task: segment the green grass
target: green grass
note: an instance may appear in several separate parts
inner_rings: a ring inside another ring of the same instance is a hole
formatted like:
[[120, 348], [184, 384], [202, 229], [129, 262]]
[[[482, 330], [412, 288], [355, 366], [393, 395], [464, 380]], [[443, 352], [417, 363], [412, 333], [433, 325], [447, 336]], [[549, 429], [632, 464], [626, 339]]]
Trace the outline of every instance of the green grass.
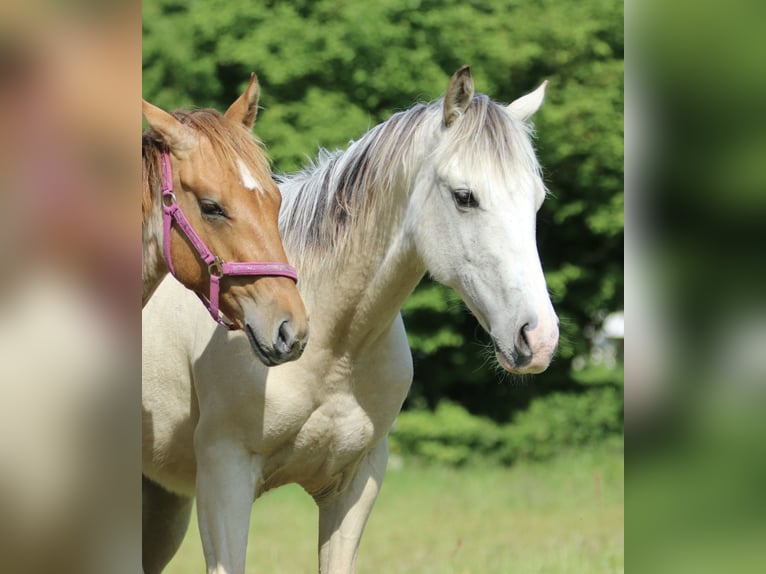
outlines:
[[[623, 451], [603, 448], [564, 455], [548, 462], [519, 464], [509, 469], [476, 466], [462, 469], [409, 465], [389, 471], [363, 537], [358, 562], [358, 574], [489, 574], [620, 573], [624, 571], [623, 520]], [[291, 574], [316, 572], [317, 511], [312, 500], [300, 488], [292, 486], [273, 491], [254, 503], [247, 560], [247, 573]], [[175, 574], [203, 571], [204, 565], [196, 522], [193, 518], [186, 540], [165, 572]]]

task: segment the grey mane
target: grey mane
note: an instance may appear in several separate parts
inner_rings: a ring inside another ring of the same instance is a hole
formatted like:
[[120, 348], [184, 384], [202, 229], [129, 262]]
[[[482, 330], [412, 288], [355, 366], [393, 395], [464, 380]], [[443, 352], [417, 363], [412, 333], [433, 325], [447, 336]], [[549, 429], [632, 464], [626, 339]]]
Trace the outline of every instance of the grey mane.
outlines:
[[[321, 147], [315, 160], [295, 174], [275, 176], [284, 197], [279, 222], [284, 242], [292, 257], [305, 264], [307, 259], [328, 253], [348, 243], [349, 235], [354, 228], [367, 228], [384, 199], [391, 196], [396, 185], [412, 186], [419, 164], [428, 154], [443, 153], [448, 158], [455, 154], [470, 155], [476, 159], [476, 169], [500, 169], [506, 172], [540, 174], [540, 169], [530, 139], [531, 127], [511, 117], [503, 107], [482, 94], [477, 94], [462, 118], [447, 129], [442, 127], [443, 99], [427, 104], [418, 104], [405, 111], [394, 114], [390, 119], [374, 127], [344, 150], [329, 151]], [[436, 149], [425, 149], [434, 142], [427, 136], [435, 130], [445, 130]]]

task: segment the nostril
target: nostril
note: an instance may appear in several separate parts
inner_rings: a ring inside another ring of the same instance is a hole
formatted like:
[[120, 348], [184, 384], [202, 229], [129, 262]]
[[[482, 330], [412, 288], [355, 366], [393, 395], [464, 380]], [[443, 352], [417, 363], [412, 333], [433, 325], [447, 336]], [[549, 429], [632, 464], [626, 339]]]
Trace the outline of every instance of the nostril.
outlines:
[[522, 326], [519, 332], [518, 339], [519, 347], [524, 349], [526, 351], [531, 355], [532, 353], [530, 344], [528, 336], [528, 332], [531, 330], [529, 324], [527, 323]]
[[285, 320], [280, 325], [277, 336], [277, 349], [284, 354], [288, 354], [292, 352], [296, 345], [297, 341], [294, 335], [292, 327], [289, 321]]
[[528, 338], [527, 333], [529, 329], [529, 324], [525, 323], [518, 332], [516, 338], [513, 351], [513, 359], [517, 366], [523, 366], [527, 364], [531, 361], [533, 354]]

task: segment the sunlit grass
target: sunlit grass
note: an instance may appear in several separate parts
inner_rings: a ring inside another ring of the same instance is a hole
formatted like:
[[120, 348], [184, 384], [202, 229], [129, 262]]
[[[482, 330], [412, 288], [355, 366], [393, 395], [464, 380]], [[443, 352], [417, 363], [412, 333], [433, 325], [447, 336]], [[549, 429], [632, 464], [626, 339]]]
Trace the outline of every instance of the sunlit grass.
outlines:
[[[358, 564], [358, 574], [447, 574], [564, 573], [568, 574], [617, 573], [624, 571], [623, 522], [623, 451], [600, 449], [567, 454], [549, 462], [518, 464], [512, 468], [480, 467], [457, 469], [412, 465], [390, 470], [363, 537]], [[309, 496], [295, 486], [279, 489], [258, 500], [253, 508], [247, 564], [248, 573], [308, 573], [316, 571], [317, 510]], [[196, 523], [192, 521], [187, 538], [166, 572], [176, 574], [205, 571]]]

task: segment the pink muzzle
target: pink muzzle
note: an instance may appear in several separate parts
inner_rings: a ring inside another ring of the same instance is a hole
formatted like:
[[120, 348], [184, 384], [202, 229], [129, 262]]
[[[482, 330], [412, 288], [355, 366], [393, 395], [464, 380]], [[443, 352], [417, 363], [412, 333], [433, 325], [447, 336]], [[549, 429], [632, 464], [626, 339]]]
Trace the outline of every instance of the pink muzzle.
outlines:
[[210, 277], [209, 299], [198, 293], [197, 294], [215, 321], [232, 330], [238, 327], [227, 320], [219, 310], [220, 281], [223, 276], [281, 276], [290, 278], [297, 283], [298, 276], [295, 268], [288, 264], [276, 262], [257, 262], [229, 263], [214, 255], [194, 230], [178, 204], [173, 191], [172, 169], [169, 153], [163, 150], [161, 157], [162, 167], [163, 236], [164, 256], [170, 272], [175, 276], [170, 247], [170, 230], [174, 223], [187, 238], [207, 266]]

